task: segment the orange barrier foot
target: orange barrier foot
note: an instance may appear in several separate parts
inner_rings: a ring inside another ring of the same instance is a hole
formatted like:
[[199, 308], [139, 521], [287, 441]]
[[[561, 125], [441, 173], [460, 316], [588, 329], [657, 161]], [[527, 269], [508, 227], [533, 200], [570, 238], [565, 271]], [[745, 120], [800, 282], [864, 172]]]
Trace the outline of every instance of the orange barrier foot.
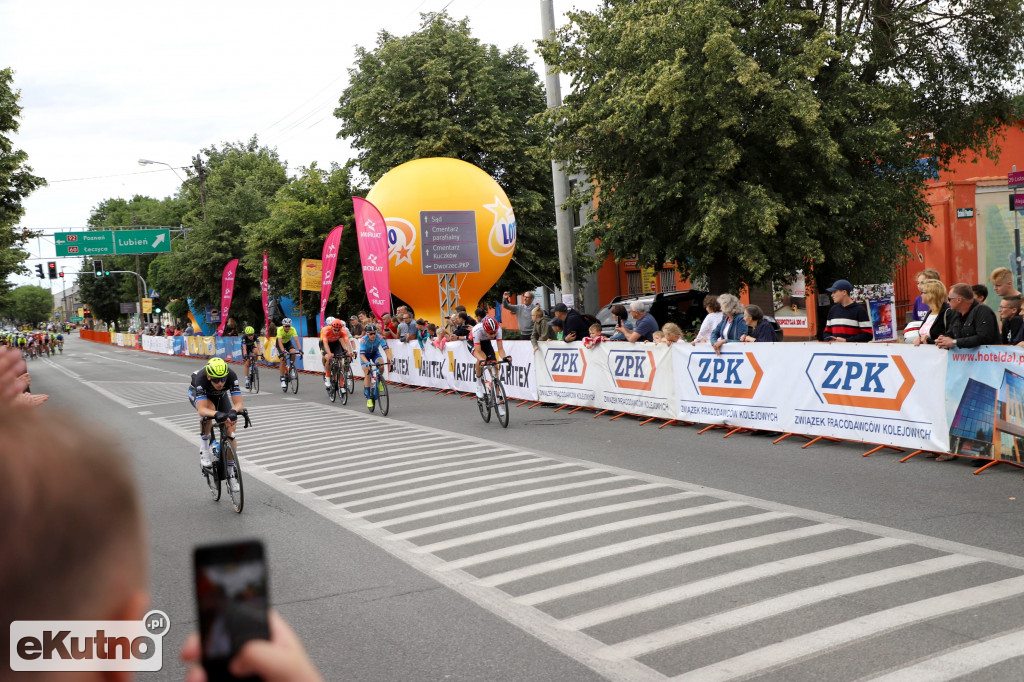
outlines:
[[617, 415], [613, 417], [610, 418], [610, 421], [615, 420], [621, 417], [626, 415], [628, 413], [622, 412]]
[[595, 419], [601, 416], [610, 410], [602, 410], [596, 414], [595, 415], [594, 417]]
[[993, 460], [980, 467], [973, 472], [973, 476], [979, 474], [989, 468], [994, 466], [999, 463], [999, 460]]
[[732, 429], [726, 434], [725, 434], [724, 438], [727, 438], [737, 433], [743, 433], [752, 431], [753, 430], [745, 427], [737, 427]]
[[898, 452], [904, 452], [905, 450], [901, 448], [893, 446], [887, 445], [879, 445], [864, 453], [863, 453], [862, 457], [866, 457], [879, 451], [883, 449], [888, 448], [892, 449]]
[[925, 450], [916, 450], [909, 455], [899, 460], [900, 464], [907, 461], [921, 453], [926, 452]]
[[538, 406], [543, 405], [544, 403], [537, 401], [539, 402], [536, 402], [527, 409], [531, 409], [531, 410]]
[[804, 449], [820, 441], [824, 440], [832, 442], [840, 442], [840, 439], [835, 438], [826, 436], [819, 436], [812, 439], [807, 443], [800, 447]]
[[673, 419], [665, 422], [665, 423], [658, 427], [660, 429], [659, 430], [671, 425], [677, 423], [677, 420]]
[[639, 423], [640, 427], [641, 426], [646, 424], [659, 418], [655, 417], [651, 417]]
[[593, 409], [585, 406], [578, 406], [571, 410], [570, 410], [569, 414], [572, 414], [580, 410], [587, 409]]
[[555, 409], [554, 412], [557, 412], [568, 407], [570, 407], [571, 406], [567, 404], [563, 404], [563, 405]]
[[718, 425], [713, 425], [715, 424], [704, 427], [703, 429], [702, 429], [698, 431], [698, 434], [702, 434], [710, 430], [720, 428], [725, 428], [724, 426]]

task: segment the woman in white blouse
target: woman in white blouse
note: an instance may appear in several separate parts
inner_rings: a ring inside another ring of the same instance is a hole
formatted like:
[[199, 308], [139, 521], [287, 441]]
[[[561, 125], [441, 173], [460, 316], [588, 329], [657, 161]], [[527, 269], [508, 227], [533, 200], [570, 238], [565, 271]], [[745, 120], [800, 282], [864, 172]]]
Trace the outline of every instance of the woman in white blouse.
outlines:
[[698, 333], [694, 339], [693, 343], [705, 343], [710, 342], [711, 333], [718, 325], [724, 317], [717, 296], [708, 294], [704, 299], [703, 304], [708, 314], [704, 319]]

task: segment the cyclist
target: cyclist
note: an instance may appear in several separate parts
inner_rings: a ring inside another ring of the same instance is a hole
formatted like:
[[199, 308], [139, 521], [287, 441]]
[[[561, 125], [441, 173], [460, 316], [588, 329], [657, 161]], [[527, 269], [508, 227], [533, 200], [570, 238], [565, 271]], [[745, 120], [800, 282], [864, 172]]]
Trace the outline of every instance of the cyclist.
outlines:
[[262, 349], [253, 327], [247, 325], [243, 331], [243, 336], [241, 340], [241, 349], [243, 361], [243, 365], [245, 368], [245, 388], [250, 390], [250, 374], [252, 364], [256, 362], [258, 357], [262, 357]]
[[488, 316], [473, 327], [467, 340], [468, 344], [473, 355], [477, 360], [475, 370], [477, 380], [476, 393], [478, 399], [484, 399], [484, 384], [482, 376], [482, 368], [485, 361], [494, 361], [496, 357], [492, 342], [496, 339], [498, 351], [507, 361], [510, 357], [505, 354], [502, 342], [501, 328], [493, 317]]
[[289, 318], [284, 318], [281, 325], [277, 330], [276, 344], [280, 357], [279, 367], [281, 384], [282, 388], [287, 387], [286, 372], [286, 355], [289, 353], [302, 353], [295, 340], [300, 335], [292, 326], [292, 320]]
[[385, 351], [389, 362], [393, 362], [393, 355], [384, 338], [379, 336], [376, 324], [371, 323], [364, 326], [364, 335], [360, 343], [359, 350], [360, 360], [364, 370], [364, 394], [367, 400], [367, 407], [371, 408], [374, 404], [371, 391], [371, 374], [368, 368], [374, 362], [379, 366], [383, 359], [380, 354], [381, 350]]
[[59, 332], [56, 335], [56, 343], [58, 348], [62, 350], [64, 345], [64, 338], [63, 333]]
[[[343, 357], [350, 352], [350, 335], [341, 319], [330, 318], [331, 322], [320, 331], [320, 344], [323, 352], [324, 376], [325, 389], [331, 389], [330, 363], [335, 354]], [[345, 392], [345, 383], [342, 379], [340, 391]]]
[[[203, 369], [193, 371], [188, 392], [189, 401], [201, 417], [208, 417], [220, 423], [227, 421], [228, 437], [233, 439], [237, 422], [237, 414], [244, 409], [242, 396], [237, 376], [222, 358], [211, 358]], [[201, 441], [200, 460], [202, 468], [208, 468], [212, 465], [210, 439], [212, 421], [207, 421], [201, 428]]]

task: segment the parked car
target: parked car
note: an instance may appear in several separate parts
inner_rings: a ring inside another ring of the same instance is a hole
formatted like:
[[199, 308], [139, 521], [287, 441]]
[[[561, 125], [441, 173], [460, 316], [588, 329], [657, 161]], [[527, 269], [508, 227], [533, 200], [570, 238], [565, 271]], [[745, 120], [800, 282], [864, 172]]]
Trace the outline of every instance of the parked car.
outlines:
[[[667, 322], [675, 322], [685, 333], [697, 333], [707, 313], [702, 303], [709, 292], [695, 290], [636, 295], [618, 296], [599, 310], [596, 316], [602, 327], [602, 332], [606, 337], [615, 334], [616, 320], [611, 310], [614, 305], [623, 304], [628, 310], [631, 303], [638, 300], [644, 303], [646, 308], [654, 317], [660, 330]], [[781, 328], [773, 316], [765, 316], [772, 325], [779, 341], [784, 337]]]

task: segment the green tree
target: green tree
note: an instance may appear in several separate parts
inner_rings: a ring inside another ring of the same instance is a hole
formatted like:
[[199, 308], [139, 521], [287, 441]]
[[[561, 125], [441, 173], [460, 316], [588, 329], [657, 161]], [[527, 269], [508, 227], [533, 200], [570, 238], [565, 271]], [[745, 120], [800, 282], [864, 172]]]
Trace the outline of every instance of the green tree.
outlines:
[[967, 149], [986, 149], [994, 130], [1012, 116], [1011, 87], [1019, 90], [1024, 6], [1017, 0], [978, 0], [952, 3], [928, 0], [897, 4], [882, 0], [810, 0], [800, 3], [753, 0], [608, 0], [599, 11], [570, 14], [571, 22], [541, 48], [545, 62], [572, 76], [573, 90], [560, 110], [537, 117], [551, 137], [550, 153], [591, 178], [594, 185], [574, 198], [577, 204], [600, 198], [586, 237], [601, 240], [601, 255], [637, 256], [643, 265], [675, 260], [685, 273], [708, 276], [713, 291], [785, 279], [801, 268], [822, 280], [840, 275], [855, 281], [886, 281], [907, 256], [904, 240], [921, 234], [931, 214], [921, 192], [928, 178]]
[[3, 305], [4, 316], [34, 324], [50, 319], [53, 309], [53, 299], [50, 291], [41, 287], [30, 285], [24, 285], [16, 288], [10, 293]]
[[338, 137], [350, 138], [359, 151], [357, 160], [360, 170], [373, 182], [398, 165], [419, 157], [453, 157], [478, 166], [495, 179], [508, 195], [516, 215], [517, 241], [515, 257], [522, 267], [510, 266], [491, 292], [506, 290], [520, 291], [537, 287], [538, 281], [525, 273], [523, 267], [545, 282], [556, 282], [558, 269], [550, 165], [542, 153], [542, 134], [528, 127], [529, 119], [545, 109], [544, 92], [522, 46], [503, 52], [472, 37], [467, 19], [456, 22], [444, 13], [423, 15], [420, 30], [402, 38], [381, 31], [374, 49], [356, 48], [357, 66], [350, 70], [350, 86], [343, 92], [335, 115], [342, 123]]
[[[220, 147], [212, 146], [201, 151], [207, 160], [203, 179], [193, 170], [179, 195], [187, 207], [182, 222], [190, 230], [181, 250], [158, 258], [160, 265], [154, 284], [162, 297], [175, 298], [185, 295], [199, 305], [219, 305], [221, 276], [225, 266], [231, 259], [244, 257], [250, 226], [268, 217], [276, 192], [288, 182], [285, 166], [276, 151], [259, 145], [255, 136], [247, 142], [227, 143]], [[233, 317], [240, 321], [262, 319], [260, 276], [239, 267], [231, 307]], [[201, 192], [194, 191], [201, 179], [205, 186], [205, 207], [201, 202]]]
[[[81, 299], [90, 309], [94, 320], [102, 321], [112, 324], [123, 317], [120, 311], [120, 303], [136, 301], [137, 297], [135, 286], [136, 278], [127, 275], [95, 276], [93, 269], [93, 257], [84, 257], [78, 280], [78, 285]], [[113, 270], [118, 268], [110, 267], [113, 263], [112, 257], [103, 257], [104, 268]], [[131, 279], [131, 289], [127, 292], [129, 276]]]
[[24, 213], [22, 202], [32, 191], [46, 184], [44, 179], [32, 174], [32, 168], [27, 165], [28, 153], [14, 148], [11, 136], [18, 131], [21, 108], [18, 103], [19, 91], [12, 89], [13, 73], [10, 68], [0, 69], [0, 301], [9, 290], [8, 275], [27, 272], [22, 264], [29, 255], [22, 248], [32, 233], [16, 226]]
[[[355, 191], [352, 187], [349, 168], [332, 164], [329, 172], [314, 165], [300, 169], [300, 175], [282, 188], [271, 205], [269, 216], [249, 227], [242, 267], [258, 283], [262, 276], [262, 259], [264, 250], [268, 255], [269, 283], [274, 296], [284, 295], [298, 301], [300, 294], [300, 262], [302, 258], [321, 259], [324, 240], [336, 225], [345, 225], [338, 260], [339, 266], [334, 279], [329, 310], [336, 311], [338, 306], [350, 304], [353, 299], [365, 298], [353, 217], [352, 197]], [[303, 314], [318, 310], [319, 293], [305, 292]], [[257, 319], [262, 322], [262, 314]]]

